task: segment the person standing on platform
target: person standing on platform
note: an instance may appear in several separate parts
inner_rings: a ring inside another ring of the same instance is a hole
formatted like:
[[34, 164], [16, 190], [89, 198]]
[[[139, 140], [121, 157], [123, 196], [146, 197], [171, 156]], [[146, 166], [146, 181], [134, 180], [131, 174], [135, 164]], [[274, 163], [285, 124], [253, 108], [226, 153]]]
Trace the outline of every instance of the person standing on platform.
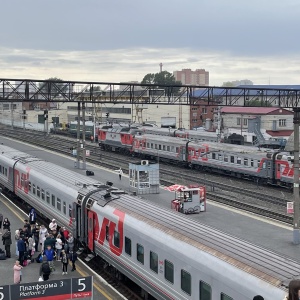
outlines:
[[16, 253], [16, 257], [19, 257], [18, 244], [18, 242], [20, 238], [20, 231], [17, 229], [15, 232], [15, 239]]
[[74, 238], [72, 234], [73, 233], [69, 233], [69, 238], [67, 240], [67, 249], [65, 249], [68, 254], [71, 250], [72, 252], [74, 248]]
[[31, 208], [31, 209], [28, 216], [30, 225], [31, 226], [31, 230], [33, 229], [36, 223], [36, 213], [34, 208]]
[[39, 251], [38, 250], [39, 238], [39, 231], [38, 224], [36, 223], [33, 228], [32, 231], [33, 236], [35, 243], [35, 252]]
[[25, 238], [20, 237], [19, 241], [18, 239], [18, 245], [17, 243], [19, 254], [19, 260], [21, 265], [23, 265], [24, 256], [26, 249], [26, 245], [24, 240]]
[[44, 249], [43, 246], [44, 248], [44, 242], [46, 238], [46, 235], [48, 232], [44, 225], [42, 225], [40, 226], [39, 235], [39, 243], [41, 246], [41, 251], [45, 250]]
[[63, 243], [61, 239], [61, 234], [58, 234], [57, 238], [56, 239], [55, 247], [56, 251], [56, 260], [59, 261], [60, 259], [62, 249], [63, 245]]
[[15, 263], [14, 268], [13, 266], [14, 274], [14, 284], [19, 284], [21, 281], [21, 275], [22, 275], [21, 271], [23, 267], [21, 266], [19, 261], [17, 260]]
[[49, 246], [48, 244], [47, 249], [45, 249], [44, 254], [47, 258], [47, 260], [49, 264], [51, 271], [55, 271], [54, 263], [53, 259], [54, 260], [55, 253], [50, 244]]
[[74, 271], [76, 270], [76, 266], [75, 263], [77, 259], [77, 255], [76, 252], [72, 251], [70, 251], [69, 258], [72, 263], [72, 270], [70, 271]]
[[11, 233], [9, 229], [4, 229], [3, 235], [2, 238], [4, 247], [5, 245], [6, 257], [8, 258], [12, 257], [11, 256], [10, 248], [12, 243], [11, 237]]
[[35, 250], [35, 242], [33, 237], [32, 234], [30, 234], [28, 240], [28, 255], [31, 260], [32, 256], [33, 254], [34, 256]]
[[10, 231], [10, 220], [9, 222], [8, 218], [4, 218], [3, 225], [2, 223], [3, 229], [4, 230], [5, 229], [9, 229]]
[[31, 227], [28, 220], [26, 218], [24, 221], [24, 226], [23, 226], [25, 229], [25, 233], [26, 231], [29, 235], [31, 232]]
[[49, 227], [50, 231], [54, 234], [56, 235], [57, 229], [57, 224], [55, 219], [52, 219], [52, 222], [50, 222]]
[[62, 250], [61, 255], [62, 271], [62, 275], [68, 274], [67, 272], [68, 264], [69, 260], [65, 250]]
[[300, 280], [293, 280], [289, 282], [288, 295], [282, 300], [298, 300], [300, 297]]
[[51, 273], [51, 270], [46, 256], [43, 256], [43, 261], [40, 268], [39, 275], [39, 276], [43, 278], [44, 281], [47, 281], [48, 280]]
[[0, 234], [4, 233], [3, 232], [2, 226], [3, 220], [3, 213], [2, 215], [0, 211]]

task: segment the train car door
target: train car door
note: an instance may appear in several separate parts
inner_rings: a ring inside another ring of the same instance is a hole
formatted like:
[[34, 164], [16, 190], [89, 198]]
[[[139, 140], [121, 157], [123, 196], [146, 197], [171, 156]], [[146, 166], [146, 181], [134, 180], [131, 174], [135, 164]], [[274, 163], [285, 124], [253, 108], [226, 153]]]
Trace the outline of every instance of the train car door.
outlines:
[[88, 211], [88, 248], [92, 251], [94, 252], [94, 213], [90, 211]]
[[81, 222], [82, 224], [81, 220], [82, 216], [81, 218], [81, 209], [82, 209], [80, 205], [75, 204], [76, 206], [76, 216], [75, 214], [76, 222], [76, 229], [75, 227], [76, 233], [76, 235], [79, 239], [81, 236]]

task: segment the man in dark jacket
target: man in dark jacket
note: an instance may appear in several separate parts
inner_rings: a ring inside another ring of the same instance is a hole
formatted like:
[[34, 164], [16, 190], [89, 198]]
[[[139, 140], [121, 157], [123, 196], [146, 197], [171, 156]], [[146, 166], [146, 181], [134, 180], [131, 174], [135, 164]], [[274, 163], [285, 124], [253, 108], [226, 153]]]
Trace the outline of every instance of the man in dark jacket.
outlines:
[[48, 280], [51, 272], [51, 270], [46, 256], [43, 256], [43, 261], [40, 268], [39, 275], [42, 276], [43, 276], [43, 280], [46, 281]]
[[19, 260], [21, 265], [23, 265], [25, 250], [26, 252], [26, 245], [24, 240], [26, 239], [24, 237], [19, 239], [17, 245], [19, 253]]
[[11, 237], [11, 233], [9, 229], [5, 229], [2, 237], [3, 243], [4, 247], [5, 245], [6, 257], [8, 258], [12, 257], [11, 256], [10, 248], [12, 243]]
[[75, 263], [77, 259], [77, 255], [76, 252], [70, 251], [69, 255], [69, 259], [72, 263], [72, 270], [70, 271], [74, 271], [76, 270], [76, 266]]

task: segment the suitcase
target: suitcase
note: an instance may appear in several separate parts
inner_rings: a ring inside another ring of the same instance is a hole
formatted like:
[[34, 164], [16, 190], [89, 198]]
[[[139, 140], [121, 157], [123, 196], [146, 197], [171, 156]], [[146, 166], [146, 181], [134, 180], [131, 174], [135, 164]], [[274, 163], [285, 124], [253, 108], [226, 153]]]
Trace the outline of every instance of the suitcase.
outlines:
[[4, 252], [1, 252], [0, 255], [0, 260], [6, 260], [6, 256]]

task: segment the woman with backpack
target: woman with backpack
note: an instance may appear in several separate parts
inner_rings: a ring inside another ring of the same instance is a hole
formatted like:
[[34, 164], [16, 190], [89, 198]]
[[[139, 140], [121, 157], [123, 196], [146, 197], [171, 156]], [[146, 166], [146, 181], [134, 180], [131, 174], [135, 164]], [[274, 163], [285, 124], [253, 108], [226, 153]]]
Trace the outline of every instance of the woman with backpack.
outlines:
[[67, 255], [64, 249], [63, 251], [62, 249], [61, 254], [62, 270], [62, 275], [67, 274], [68, 274], [67, 271], [69, 260]]

